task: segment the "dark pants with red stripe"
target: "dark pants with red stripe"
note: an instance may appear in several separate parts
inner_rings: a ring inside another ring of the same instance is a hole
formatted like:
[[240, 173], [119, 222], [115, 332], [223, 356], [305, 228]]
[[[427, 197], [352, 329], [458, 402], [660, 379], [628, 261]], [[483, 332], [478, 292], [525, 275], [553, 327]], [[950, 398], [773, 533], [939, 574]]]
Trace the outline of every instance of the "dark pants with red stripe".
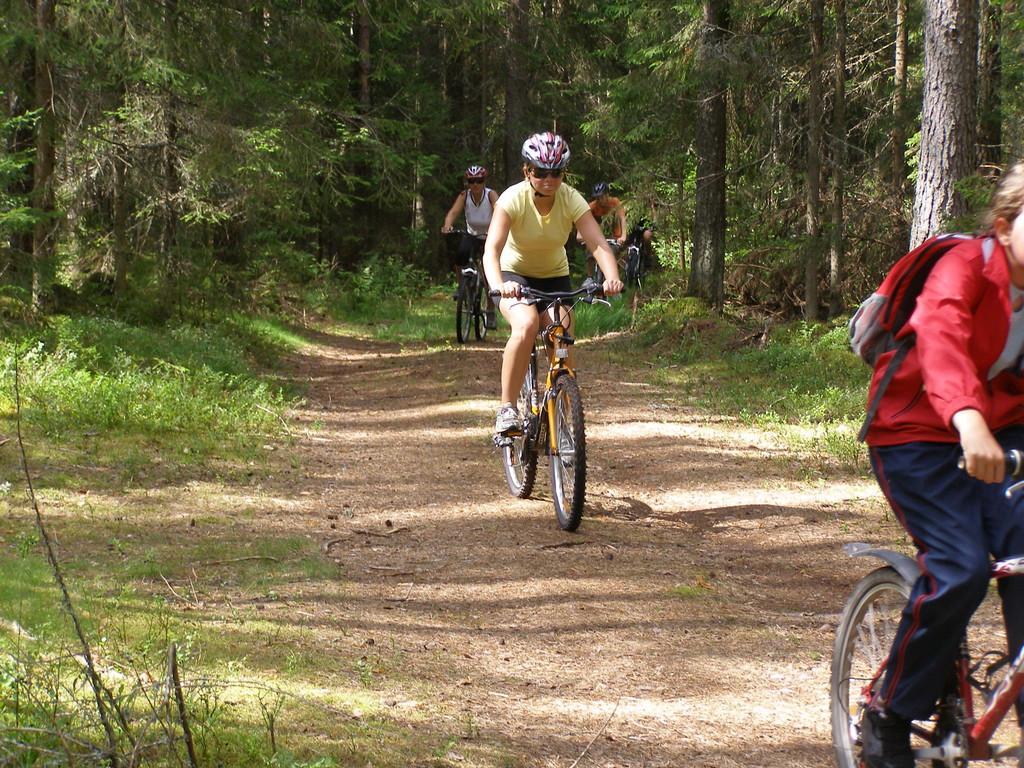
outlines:
[[[905, 719], [923, 719], [931, 715], [957, 654], [963, 631], [988, 590], [990, 555], [997, 559], [1024, 554], [1024, 492], [1008, 502], [1002, 493], [1012, 481], [988, 485], [972, 478], [956, 467], [961, 454], [960, 445], [918, 442], [902, 445], [871, 448], [871, 461], [878, 481], [892, 508], [918, 548], [918, 561], [923, 573], [914, 586], [897, 632], [880, 693], [882, 705]], [[1024, 576], [1012, 576], [998, 581], [1010, 653], [1015, 654], [1024, 640]], [[996, 435], [1003, 448], [1024, 448], [1024, 428], [1014, 426]], [[1017, 701], [1018, 720], [1024, 719], [1024, 693]]]

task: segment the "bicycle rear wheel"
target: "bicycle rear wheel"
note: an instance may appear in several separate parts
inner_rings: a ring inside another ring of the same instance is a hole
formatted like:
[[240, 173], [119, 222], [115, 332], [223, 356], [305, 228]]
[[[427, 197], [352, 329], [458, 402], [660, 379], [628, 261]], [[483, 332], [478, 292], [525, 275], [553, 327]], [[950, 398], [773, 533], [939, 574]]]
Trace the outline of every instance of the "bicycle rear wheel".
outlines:
[[882, 567], [870, 573], [859, 581], [847, 601], [840, 619], [833, 651], [830, 690], [830, 704], [833, 745], [839, 768], [858, 768], [862, 767], [861, 750], [861, 722], [867, 706], [880, 684], [887, 659], [911, 586], [892, 567]]
[[539, 417], [534, 412], [534, 405], [537, 401], [536, 388], [536, 351], [534, 350], [523, 382], [517, 402], [519, 412], [523, 418], [523, 427], [519, 435], [512, 436], [508, 444], [502, 446], [502, 455], [507, 484], [512, 494], [519, 498], [528, 498], [531, 494], [535, 483], [538, 457], [535, 442], [539, 429]]
[[548, 446], [552, 493], [559, 526], [565, 531], [575, 531], [581, 522], [585, 495], [586, 469], [586, 457], [584, 415], [581, 394], [576, 380], [571, 375], [560, 375], [555, 384], [549, 405], [554, 411], [554, 434], [550, 436]]

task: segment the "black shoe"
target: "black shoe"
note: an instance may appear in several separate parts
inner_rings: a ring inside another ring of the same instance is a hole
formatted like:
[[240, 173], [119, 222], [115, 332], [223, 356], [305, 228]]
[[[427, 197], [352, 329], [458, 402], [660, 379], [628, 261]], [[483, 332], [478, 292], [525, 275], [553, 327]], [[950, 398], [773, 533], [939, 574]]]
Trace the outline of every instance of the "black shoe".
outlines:
[[885, 713], [870, 707], [862, 721], [861, 737], [863, 762], [866, 768], [915, 768], [913, 753], [910, 747], [910, 722], [890, 713]]

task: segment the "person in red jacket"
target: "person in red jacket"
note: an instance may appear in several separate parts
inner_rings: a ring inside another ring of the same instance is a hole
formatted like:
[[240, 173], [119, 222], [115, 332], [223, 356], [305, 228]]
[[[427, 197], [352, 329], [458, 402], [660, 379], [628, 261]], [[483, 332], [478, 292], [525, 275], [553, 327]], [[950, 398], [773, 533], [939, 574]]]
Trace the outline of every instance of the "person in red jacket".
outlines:
[[[965, 627], [988, 590], [990, 558], [1024, 554], [1024, 499], [1005, 500], [1005, 449], [1024, 448], [1024, 162], [1006, 171], [992, 198], [985, 236], [966, 240], [942, 256], [928, 276], [909, 321], [917, 340], [886, 390], [867, 435], [872, 467], [889, 504], [917, 547], [922, 574], [913, 588], [891, 648], [884, 678], [865, 717], [862, 732], [863, 758], [867, 768], [915, 768], [909, 740], [909, 721], [929, 718], [941, 693]], [[1010, 650], [1015, 655], [1024, 640], [1024, 578], [1008, 578], [998, 582]], [[1017, 701], [1018, 721], [1024, 716], [1024, 693]], [[957, 468], [962, 455], [966, 471]], [[880, 377], [874, 376], [871, 395]]]

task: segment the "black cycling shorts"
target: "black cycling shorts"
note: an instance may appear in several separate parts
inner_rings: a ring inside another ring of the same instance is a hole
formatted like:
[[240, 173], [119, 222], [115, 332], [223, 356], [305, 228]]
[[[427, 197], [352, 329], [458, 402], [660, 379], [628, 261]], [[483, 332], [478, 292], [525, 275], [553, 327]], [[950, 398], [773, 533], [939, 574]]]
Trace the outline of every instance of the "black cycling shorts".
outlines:
[[464, 234], [459, 241], [457, 249], [454, 254], [450, 254], [454, 266], [460, 268], [468, 266], [472, 258], [482, 256], [484, 247], [484, 239], [474, 235]]
[[[506, 271], [501, 271], [503, 281], [512, 281], [524, 286], [547, 292], [560, 292], [572, 290], [571, 280], [569, 275], [545, 278], [529, 277]], [[550, 306], [551, 301], [538, 300], [535, 305], [538, 312], [542, 312]]]

